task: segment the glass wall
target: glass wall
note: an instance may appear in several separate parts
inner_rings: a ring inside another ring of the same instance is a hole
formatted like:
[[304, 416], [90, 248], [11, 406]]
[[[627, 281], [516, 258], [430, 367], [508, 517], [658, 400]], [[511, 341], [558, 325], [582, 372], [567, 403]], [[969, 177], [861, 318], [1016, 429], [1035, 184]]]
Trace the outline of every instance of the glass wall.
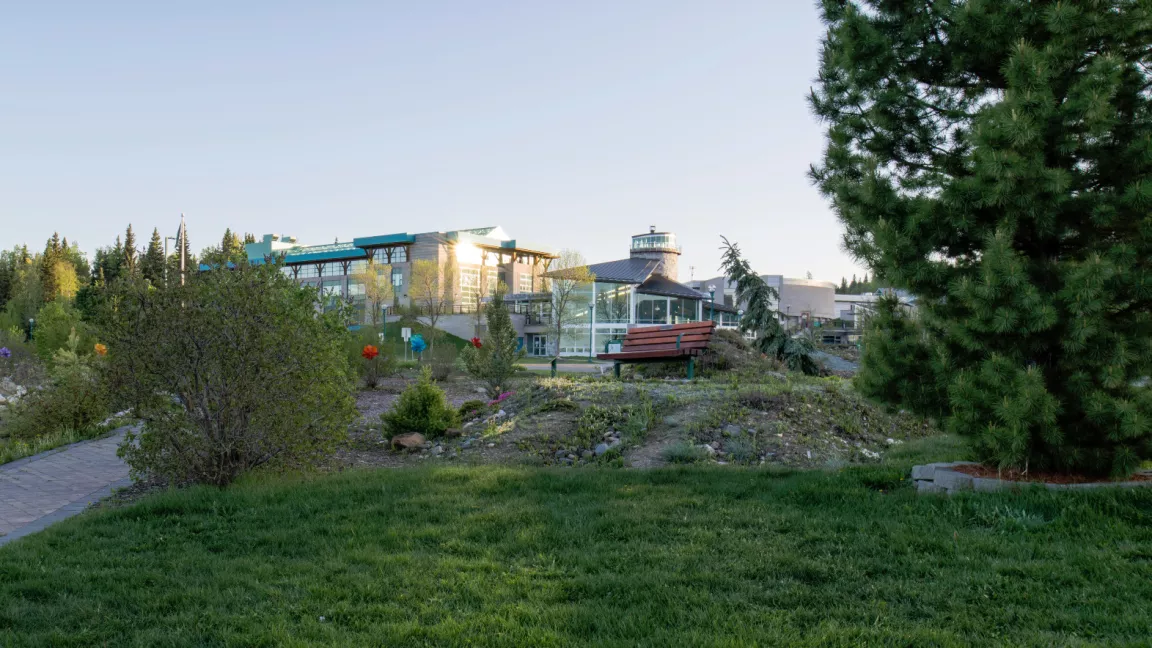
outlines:
[[391, 281], [394, 288], [401, 288], [404, 284], [404, 277], [402, 269], [398, 268], [393, 268], [391, 272]]
[[478, 268], [460, 268], [460, 281], [461, 305], [467, 308], [475, 308], [478, 303], [479, 294], [480, 290], [479, 283], [480, 276]]
[[699, 321], [699, 317], [698, 308], [700, 300], [689, 299], [685, 298], [672, 298], [670, 301], [670, 307], [672, 318], [672, 324]]
[[582, 328], [565, 328], [561, 340], [560, 353], [563, 355], [588, 355], [591, 350], [590, 344], [592, 343], [589, 333], [589, 328], [586, 326]]
[[596, 310], [595, 319], [597, 323], [628, 323], [630, 319], [630, 302], [631, 286], [627, 284], [621, 284], [597, 282], [595, 286], [596, 290]]
[[595, 331], [594, 346], [594, 354], [605, 353], [605, 345], [611, 341], [622, 341], [627, 333], [627, 328], [621, 327], [597, 327]]
[[303, 264], [297, 267], [299, 267], [297, 278], [302, 279], [318, 277], [319, 275], [319, 268], [317, 264]]
[[639, 324], [666, 324], [668, 321], [668, 298], [659, 296], [647, 295], [637, 293], [636, 298], [636, 322]]

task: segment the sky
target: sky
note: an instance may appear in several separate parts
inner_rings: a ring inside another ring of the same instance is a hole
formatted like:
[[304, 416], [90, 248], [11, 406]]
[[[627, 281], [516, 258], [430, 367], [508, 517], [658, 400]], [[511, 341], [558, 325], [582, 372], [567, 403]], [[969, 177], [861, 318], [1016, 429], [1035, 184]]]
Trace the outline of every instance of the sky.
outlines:
[[739, 244], [757, 272], [833, 280], [865, 271], [841, 247], [843, 227], [805, 173], [823, 155], [823, 129], [805, 101], [816, 75], [821, 27], [814, 2], [766, 2], [762, 0], [521, 0], [394, 2], [16, 2], [0, 22], [0, 244], [42, 247], [55, 230], [90, 254], [131, 223], [143, 244], [154, 227], [173, 235], [184, 212], [194, 250], [217, 242], [226, 227], [259, 235], [276, 232], [315, 244], [385, 233], [435, 231], [501, 225], [513, 238], [578, 250], [592, 263], [626, 257], [629, 237], [653, 225], [680, 237], [680, 281], [719, 275], [721, 234]]

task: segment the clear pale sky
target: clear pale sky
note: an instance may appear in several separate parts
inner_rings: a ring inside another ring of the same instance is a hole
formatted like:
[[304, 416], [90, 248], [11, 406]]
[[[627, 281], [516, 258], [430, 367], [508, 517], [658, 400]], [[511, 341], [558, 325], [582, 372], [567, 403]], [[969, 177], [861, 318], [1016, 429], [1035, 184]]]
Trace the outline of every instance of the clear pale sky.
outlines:
[[758, 272], [834, 280], [864, 271], [840, 248], [842, 227], [804, 173], [823, 149], [822, 129], [804, 100], [816, 74], [820, 26], [814, 2], [703, 0], [467, 1], [414, 2], [12, 3], [0, 26], [0, 243], [5, 248], [25, 242], [39, 250], [54, 230], [78, 242], [87, 253], [110, 242], [130, 222], [144, 243], [154, 226], [171, 235], [184, 211], [195, 251], [217, 241], [226, 226], [244, 232], [293, 234], [310, 244], [368, 235], [501, 225], [515, 238], [578, 249], [592, 262], [625, 257], [629, 236], [655, 226], [678, 233], [683, 249], [680, 280], [718, 275], [720, 234], [740, 244]]

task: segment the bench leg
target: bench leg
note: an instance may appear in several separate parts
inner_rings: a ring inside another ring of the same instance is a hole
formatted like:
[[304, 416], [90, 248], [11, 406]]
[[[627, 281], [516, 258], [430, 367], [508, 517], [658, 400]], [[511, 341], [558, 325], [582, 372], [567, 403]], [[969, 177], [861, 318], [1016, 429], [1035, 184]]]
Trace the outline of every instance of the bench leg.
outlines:
[[688, 360], [687, 371], [687, 377], [690, 381], [694, 379], [694, 373], [695, 367], [694, 356], [689, 356]]
[[618, 362], [614, 362], [614, 375], [617, 380], [620, 380], [621, 376], [621, 363], [617, 361]]

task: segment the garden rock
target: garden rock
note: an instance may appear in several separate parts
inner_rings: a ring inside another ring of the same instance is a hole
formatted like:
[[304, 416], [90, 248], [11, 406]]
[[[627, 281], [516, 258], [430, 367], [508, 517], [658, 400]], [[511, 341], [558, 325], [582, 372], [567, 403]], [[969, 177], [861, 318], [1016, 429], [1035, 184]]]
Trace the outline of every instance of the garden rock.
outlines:
[[443, 454], [444, 450], [442, 446], [438, 445], [437, 445], [432, 448], [431, 453], [434, 455], [438, 455], [436, 456]]
[[703, 444], [700, 448], [706, 452], [709, 456], [715, 456], [717, 452], [715, 448], [711, 445], [707, 444]]
[[407, 433], [409, 434], [398, 435], [392, 438], [390, 445], [394, 450], [413, 449], [421, 448], [426, 442], [425, 438], [420, 433]]
[[732, 438], [739, 437], [742, 433], [742, 429], [738, 426], [730, 424], [723, 427], [723, 432], [724, 436]]
[[585, 459], [590, 458], [594, 455], [593, 451], [589, 450], [583, 450], [581, 453], [581, 457]]
[[610, 448], [609, 448], [608, 444], [604, 443], [599, 443], [595, 448], [595, 453], [598, 457], [608, 452]]

